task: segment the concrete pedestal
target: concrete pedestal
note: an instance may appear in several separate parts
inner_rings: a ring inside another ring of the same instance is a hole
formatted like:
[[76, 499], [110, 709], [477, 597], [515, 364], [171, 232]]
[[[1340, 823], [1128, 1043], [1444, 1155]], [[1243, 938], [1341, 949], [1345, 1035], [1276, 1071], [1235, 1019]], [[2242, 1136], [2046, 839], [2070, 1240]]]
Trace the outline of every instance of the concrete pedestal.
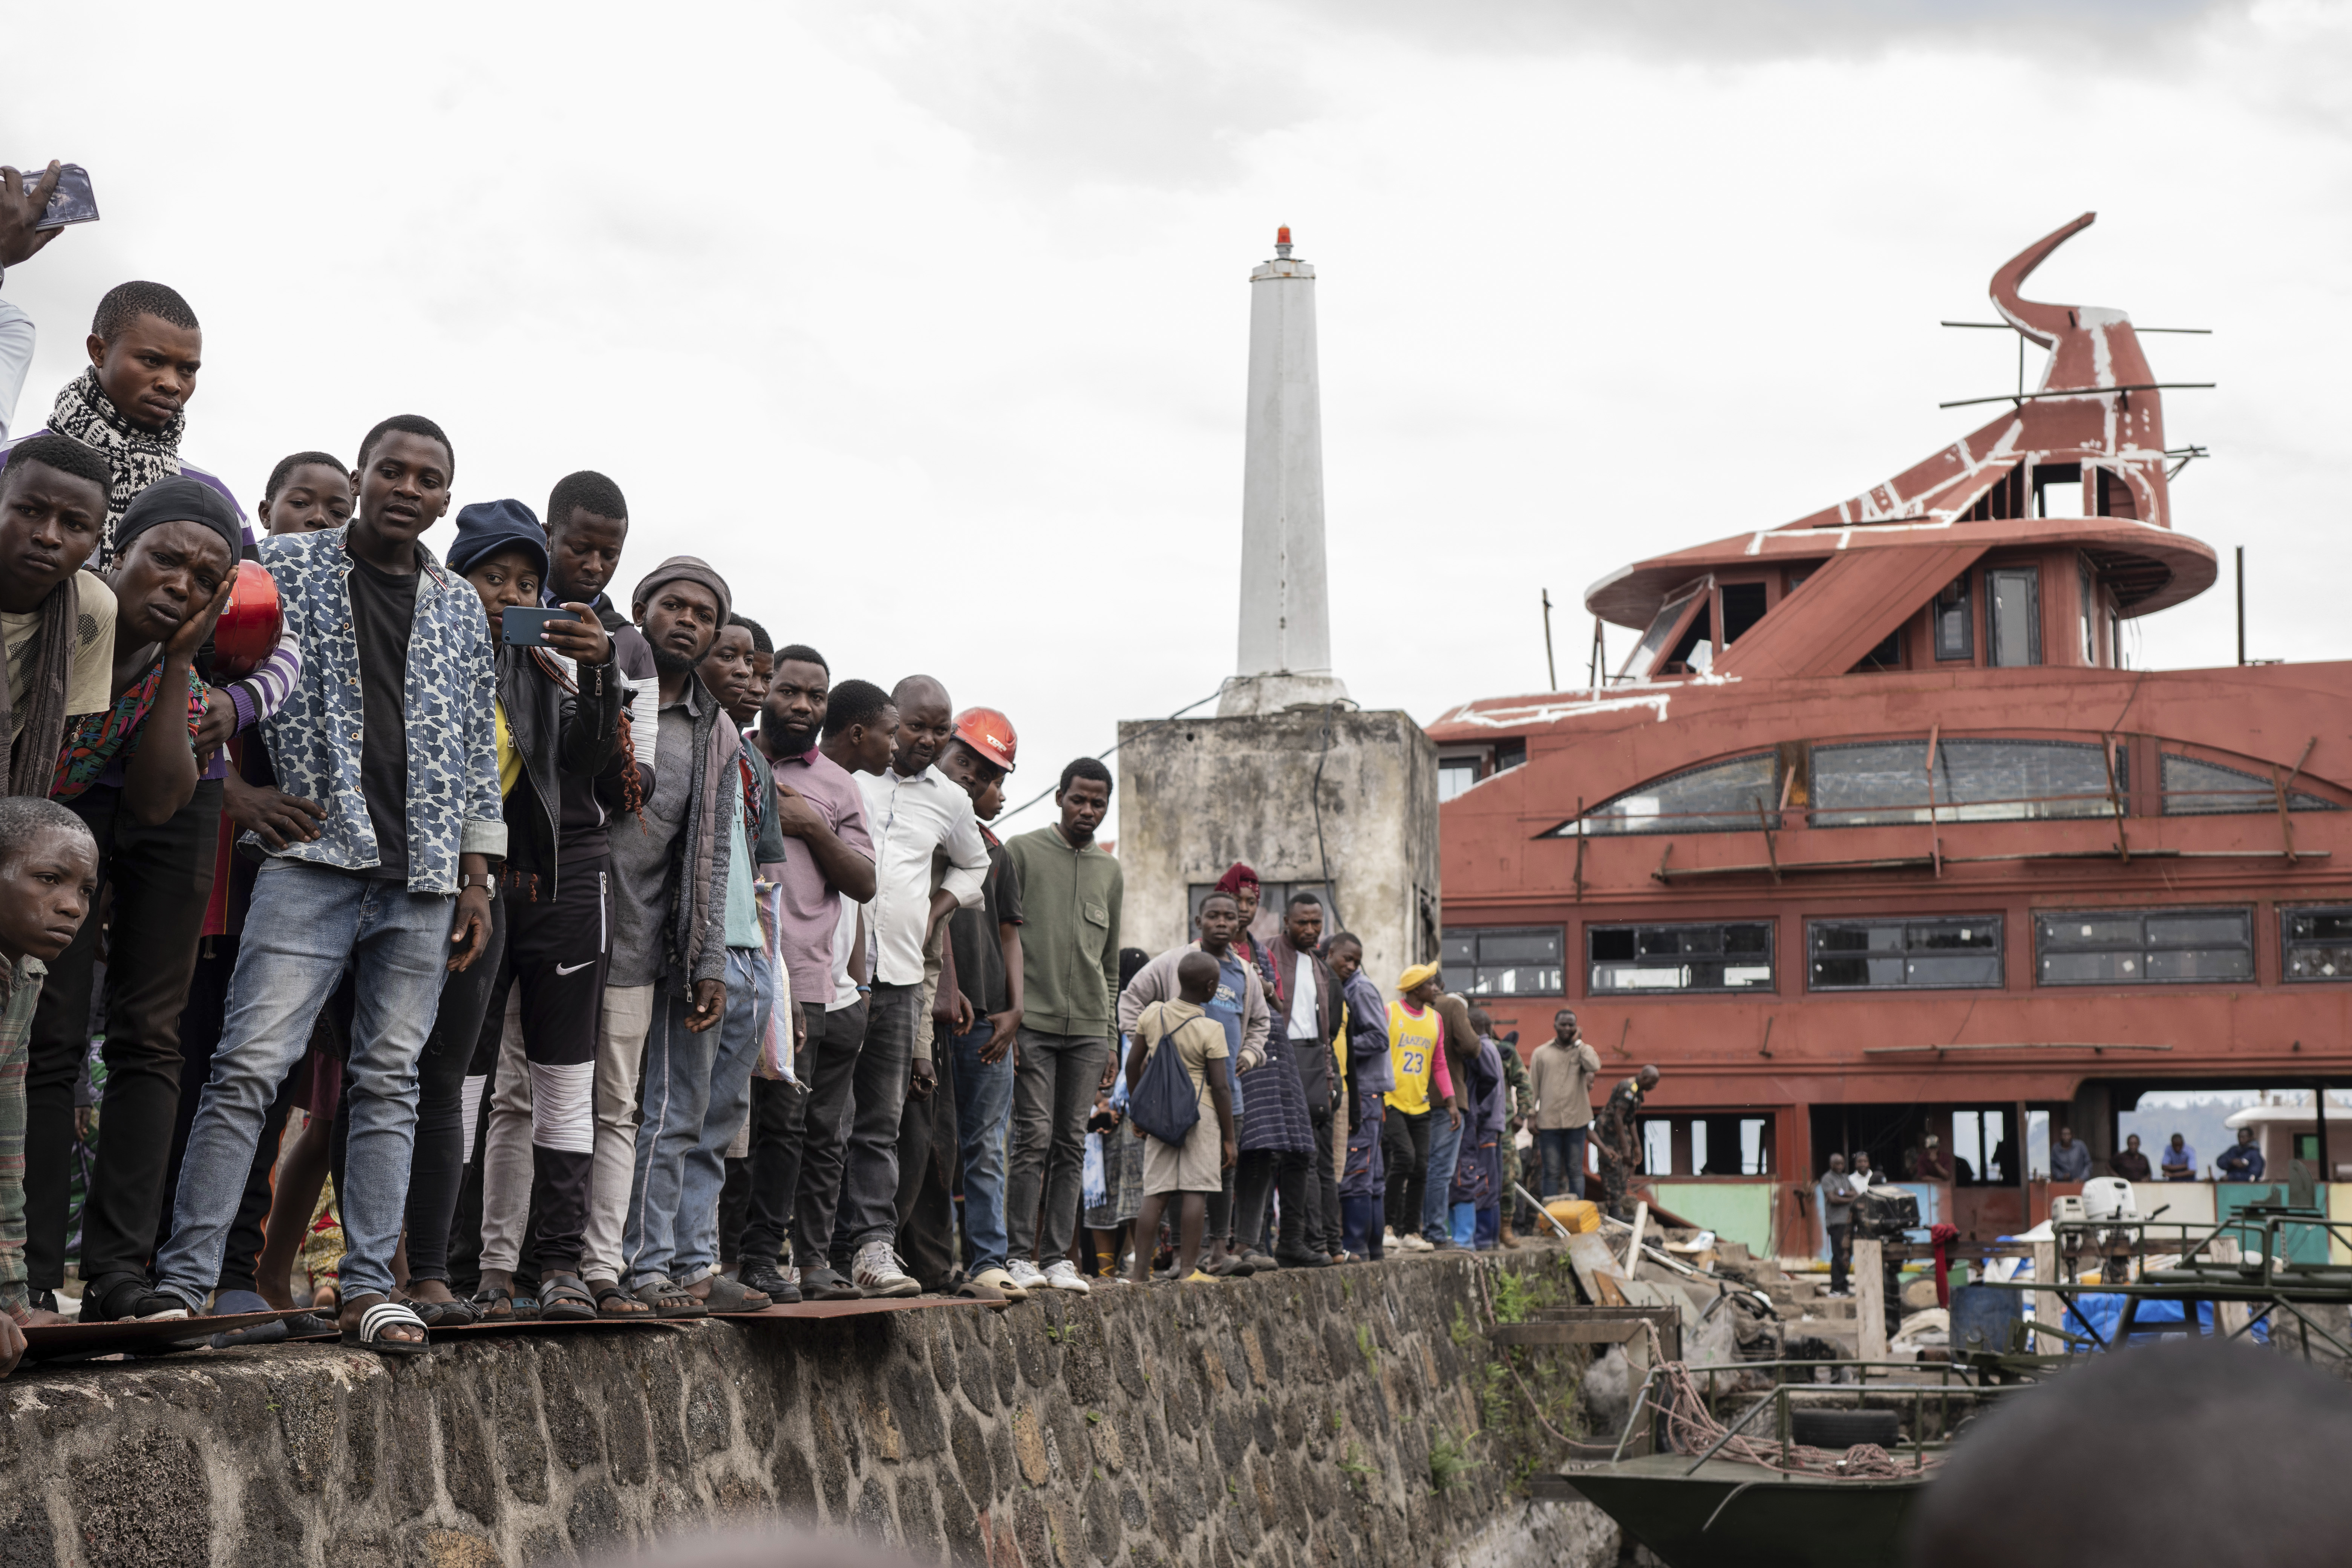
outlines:
[[[1387, 996], [1405, 965], [1437, 958], [1440, 940], [1437, 761], [1433, 744], [1406, 713], [1325, 707], [1215, 719], [1124, 721], [1119, 730], [1117, 851], [1125, 873], [1123, 942], [1156, 953], [1188, 940], [1197, 898], [1237, 859], [1252, 865], [1267, 885], [1328, 887], [1327, 932], [1338, 919], [1364, 941], [1368, 974]], [[1270, 895], [1267, 931], [1281, 914]]]

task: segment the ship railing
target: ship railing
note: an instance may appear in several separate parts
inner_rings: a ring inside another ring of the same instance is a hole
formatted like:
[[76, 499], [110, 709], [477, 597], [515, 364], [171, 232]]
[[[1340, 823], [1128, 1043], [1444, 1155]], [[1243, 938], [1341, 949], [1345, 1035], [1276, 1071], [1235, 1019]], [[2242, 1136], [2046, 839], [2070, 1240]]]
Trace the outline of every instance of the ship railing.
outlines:
[[[2113, 815], [2119, 797], [2106, 790], [1954, 801], [1943, 798], [1824, 805], [1817, 801], [1763, 808], [1730, 804], [1693, 810], [1615, 813], [1598, 808], [1570, 819], [1557, 831], [1560, 837], [1632, 837], [1673, 830], [1648, 825], [1680, 822], [1705, 823], [1714, 831], [1780, 830], [1822, 816], [1869, 817], [1874, 820], [1811, 824], [1815, 826], [1855, 827], [1980, 821], [2034, 820], [2031, 812], [1990, 818], [1980, 815], [1988, 810], [2051, 805], [2075, 805], [2087, 808], [2075, 815], [2040, 814], [2044, 819], [2095, 821]], [[2222, 789], [2165, 789], [2163, 801], [2244, 801], [2246, 810], [2167, 811], [2169, 816], [2254, 815], [2275, 807], [2277, 792], [2269, 786]]]

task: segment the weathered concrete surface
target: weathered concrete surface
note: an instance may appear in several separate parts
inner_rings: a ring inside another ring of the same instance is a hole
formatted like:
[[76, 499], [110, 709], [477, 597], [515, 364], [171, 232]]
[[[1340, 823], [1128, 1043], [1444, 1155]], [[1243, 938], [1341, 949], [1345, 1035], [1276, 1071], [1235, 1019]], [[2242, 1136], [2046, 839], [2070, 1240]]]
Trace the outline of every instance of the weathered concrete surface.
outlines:
[[[1323, 883], [1328, 858], [1340, 914], [1365, 943], [1367, 971], [1385, 991], [1406, 964], [1437, 958], [1441, 947], [1436, 752], [1417, 724], [1404, 712], [1328, 710], [1306, 709], [1263, 716], [1120, 723], [1117, 849], [1125, 879], [1122, 942], [1155, 953], [1191, 939], [1189, 889], [1213, 883], [1234, 860], [1246, 861], [1269, 883]], [[1315, 803], [1320, 800], [1322, 841], [1318, 844]], [[1269, 932], [1281, 917], [1276, 909], [1265, 917]]]
[[1483, 1345], [1455, 1325], [1479, 1311], [1495, 1262], [1442, 1256], [1206, 1287], [1120, 1288], [1011, 1308], [929, 1310], [844, 1321], [475, 1336], [428, 1358], [396, 1363], [331, 1347], [215, 1352], [30, 1373], [0, 1384], [0, 1568], [191, 1568], [202, 1565], [463, 1568], [562, 1560], [673, 1530], [787, 1512], [894, 1542], [921, 1561], [1059, 1568], [1091, 1563], [1181, 1563], [1223, 1568], [1465, 1563], [1575, 1568], [1617, 1561], [1615, 1528], [1583, 1505], [1528, 1504], [1505, 1494], [1509, 1458], [1467, 1445], [1481, 1465], [1443, 1493], [1431, 1488], [1431, 1446], [1476, 1432]]

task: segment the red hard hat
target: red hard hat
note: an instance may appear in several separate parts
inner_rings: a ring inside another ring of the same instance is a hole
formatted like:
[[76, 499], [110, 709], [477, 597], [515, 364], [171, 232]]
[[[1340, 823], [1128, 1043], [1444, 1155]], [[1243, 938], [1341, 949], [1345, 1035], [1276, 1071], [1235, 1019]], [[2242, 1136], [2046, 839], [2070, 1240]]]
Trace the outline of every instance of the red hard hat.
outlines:
[[1013, 771], [1018, 738], [1008, 718], [998, 710], [974, 706], [957, 714], [953, 721], [953, 735], [987, 761], [1003, 769], [1008, 773]]

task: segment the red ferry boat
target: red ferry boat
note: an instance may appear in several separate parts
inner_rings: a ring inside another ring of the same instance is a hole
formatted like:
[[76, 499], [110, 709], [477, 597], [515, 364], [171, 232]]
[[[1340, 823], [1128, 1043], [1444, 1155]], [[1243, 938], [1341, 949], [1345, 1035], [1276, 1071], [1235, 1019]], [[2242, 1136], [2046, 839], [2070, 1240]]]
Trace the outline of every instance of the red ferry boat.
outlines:
[[[1634, 563], [1587, 591], [1590, 610], [1642, 636], [1622, 668], [1594, 689], [1483, 699], [1449, 710], [1429, 729], [1440, 752], [1444, 971], [1533, 1049], [1569, 1005], [1613, 1081], [1653, 1061], [1664, 1071], [1644, 1124], [1649, 1185], [1660, 1204], [1768, 1253], [1804, 1257], [1821, 1245], [1811, 1188], [1832, 1151], [1868, 1149], [1881, 1170], [1920, 1174], [1927, 1212], [1983, 1239], [2024, 1229], [2045, 1212], [2049, 1187], [2026, 1157], [2029, 1112], [2071, 1127], [2106, 1175], [2119, 1115], [2152, 1087], [2310, 1087], [2345, 1071], [2352, 973], [2352, 665], [2326, 663], [2161, 671], [2126, 667], [2123, 623], [2185, 601], [2216, 581], [2214, 552], [2172, 528], [2161, 388], [2124, 312], [2022, 299], [2027, 274], [2094, 216], [2086, 213], [2001, 266], [1990, 291], [2003, 321], [2050, 354], [2042, 379], [1992, 421], [1897, 476], [1810, 517]], [[2175, 1184], [2172, 1218], [2236, 1200], [2209, 1184]], [[2325, 1118], [2296, 1153], [2332, 1179]]]

